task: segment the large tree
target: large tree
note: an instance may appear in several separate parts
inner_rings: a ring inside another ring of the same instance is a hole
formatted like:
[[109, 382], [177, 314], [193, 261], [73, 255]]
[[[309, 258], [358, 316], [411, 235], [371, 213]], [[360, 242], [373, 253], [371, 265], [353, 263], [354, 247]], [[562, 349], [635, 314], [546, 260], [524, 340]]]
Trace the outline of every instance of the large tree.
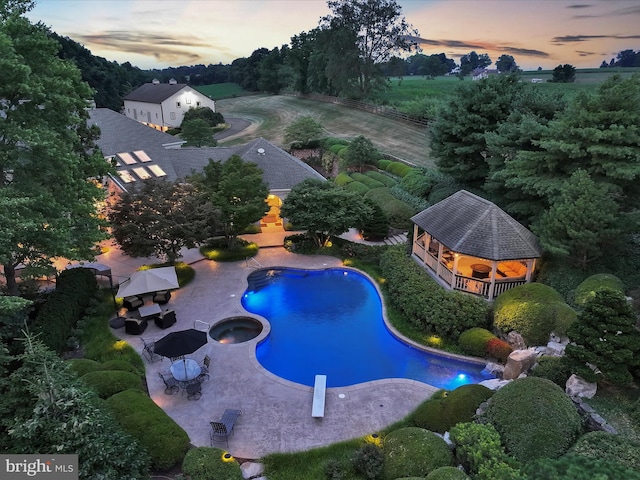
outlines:
[[197, 118], [192, 120], [183, 121], [181, 127], [181, 136], [186, 142], [185, 146], [203, 147], [204, 146], [217, 146], [217, 142], [213, 136], [213, 130], [206, 120], [201, 118]]
[[367, 219], [373, 214], [373, 210], [360, 194], [337, 187], [333, 183], [312, 179], [307, 179], [294, 187], [285, 200], [281, 209], [281, 215], [289, 220], [297, 228], [305, 229], [318, 247], [326, 247], [332, 237], [340, 235], [352, 228], [361, 228], [367, 223]]
[[285, 132], [284, 141], [287, 143], [303, 146], [307, 146], [311, 140], [318, 138], [323, 131], [323, 126], [311, 116], [302, 116], [286, 127]]
[[512, 111], [514, 100], [523, 88], [516, 75], [501, 75], [469, 83], [461, 83], [447, 105], [443, 108], [429, 131], [432, 151], [441, 170], [469, 188], [481, 188], [489, 173], [489, 166], [486, 159], [487, 153], [486, 134], [496, 130], [499, 124], [505, 120]]
[[193, 187], [186, 183], [173, 183], [163, 180], [148, 179], [140, 188], [122, 194], [118, 202], [113, 205], [109, 213], [109, 218], [113, 227], [112, 232], [122, 251], [128, 255], [135, 257], [145, 257], [154, 255], [172, 264], [180, 257], [180, 251], [183, 247], [192, 248], [203, 242], [212, 235], [216, 224], [216, 212], [203, 202], [199, 202]]
[[560, 83], [573, 83], [575, 80], [576, 72], [576, 68], [568, 63], [563, 65], [559, 65], [554, 68], [552, 76], [551, 82]]
[[485, 53], [478, 55], [474, 50], [469, 53], [462, 56], [460, 60], [460, 73], [462, 76], [470, 74], [475, 69], [488, 67], [492, 62], [489, 56]]
[[98, 214], [97, 203], [104, 198], [100, 180], [111, 168], [96, 148], [97, 129], [87, 127], [87, 107], [93, 94], [88, 85], [81, 81], [80, 73], [74, 65], [57, 57], [59, 45], [49, 38], [49, 31], [41, 24], [33, 25], [21, 15], [31, 8], [32, 2], [19, 1], [3, 2], [0, 11], [0, 62], [3, 80], [0, 84], [0, 192], [0, 259], [10, 294], [18, 294], [14, 268], [23, 263], [35, 274], [52, 271], [51, 257], [63, 257], [73, 260], [94, 258], [95, 243], [106, 237], [99, 227], [104, 224]]
[[515, 60], [513, 56], [504, 54], [497, 59], [496, 63], [496, 67], [498, 71], [502, 73], [507, 72], [514, 72], [518, 71], [518, 67]]
[[259, 221], [269, 209], [266, 199], [269, 192], [268, 186], [263, 179], [263, 171], [254, 163], [244, 162], [238, 155], [234, 155], [224, 162], [216, 162], [212, 160], [203, 168], [203, 173], [192, 176], [189, 180], [194, 183], [198, 191], [217, 213], [219, 229], [225, 237], [229, 248], [233, 248], [240, 233], [253, 223]]
[[381, 64], [387, 61], [394, 55], [409, 52], [417, 46], [410, 40], [410, 36], [417, 36], [418, 32], [401, 16], [402, 8], [395, 0], [329, 0], [327, 3], [332, 13], [321, 20], [321, 27], [333, 30], [340, 30], [345, 29], [353, 34], [359, 54], [357, 83], [360, 96], [365, 98], [369, 97], [375, 92], [377, 83], [382, 78]]
[[370, 139], [362, 135], [358, 135], [349, 145], [344, 156], [344, 162], [349, 169], [360, 171], [367, 165], [372, 165], [378, 160], [381, 155]]

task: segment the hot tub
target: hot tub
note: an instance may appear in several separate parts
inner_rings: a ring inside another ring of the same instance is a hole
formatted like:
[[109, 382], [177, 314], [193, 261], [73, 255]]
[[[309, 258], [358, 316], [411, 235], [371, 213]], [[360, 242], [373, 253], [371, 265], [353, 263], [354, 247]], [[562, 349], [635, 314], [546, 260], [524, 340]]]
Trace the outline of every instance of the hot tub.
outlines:
[[217, 323], [208, 331], [211, 338], [223, 344], [233, 344], [242, 343], [254, 339], [262, 332], [263, 328], [262, 322], [253, 317], [243, 316], [225, 318]]

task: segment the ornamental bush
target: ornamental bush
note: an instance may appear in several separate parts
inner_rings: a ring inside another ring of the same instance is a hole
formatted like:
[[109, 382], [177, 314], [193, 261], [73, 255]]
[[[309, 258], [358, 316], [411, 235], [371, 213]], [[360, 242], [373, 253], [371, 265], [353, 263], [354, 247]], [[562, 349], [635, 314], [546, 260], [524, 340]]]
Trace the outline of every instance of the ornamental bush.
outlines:
[[558, 459], [541, 459], [525, 466], [523, 470], [527, 476], [527, 480], [547, 480], [551, 479], [568, 480], [592, 480], [596, 479], [601, 480], [640, 480], [640, 473], [614, 462], [576, 455], [567, 455]]
[[401, 177], [408, 175], [414, 168], [408, 165], [401, 162], [393, 161], [384, 169], [394, 175]]
[[571, 368], [563, 357], [545, 356], [540, 357], [537, 361], [537, 365], [529, 372], [529, 376], [534, 376], [548, 379], [562, 388], [565, 388], [567, 381], [571, 375]]
[[370, 199], [379, 205], [383, 210], [389, 220], [389, 224], [393, 227], [399, 229], [408, 229], [411, 224], [410, 218], [414, 215], [415, 211], [411, 206], [399, 200], [392, 195], [386, 186], [381, 188], [375, 188], [370, 190], [366, 193], [365, 197]]
[[508, 290], [497, 297], [494, 306], [494, 327], [505, 333], [515, 330], [523, 336], [528, 345], [546, 345], [552, 332], [561, 335], [565, 334], [569, 325], [574, 322], [577, 316], [576, 312], [565, 303], [561, 295], [551, 287], [540, 283], [529, 283]]
[[368, 186], [367, 186], [361, 182], [355, 181], [353, 181], [346, 184], [345, 188], [348, 190], [363, 194], [367, 193], [370, 190]]
[[637, 471], [640, 471], [640, 443], [634, 441], [624, 436], [600, 431], [593, 431], [585, 434], [578, 439], [575, 444], [570, 450], [569, 453], [592, 458], [598, 460], [603, 460], [615, 462]]
[[457, 185], [449, 183], [437, 183], [431, 190], [428, 197], [428, 200], [431, 205], [435, 204], [448, 197], [460, 190], [460, 187]]
[[437, 469], [433, 471], [427, 476], [425, 480], [465, 480], [470, 478], [461, 470], [455, 467], [449, 466], [445, 466]]
[[416, 329], [422, 332], [439, 335], [456, 340], [464, 330], [474, 327], [486, 327], [489, 307], [486, 301], [463, 293], [445, 290], [408, 256], [404, 247], [389, 247], [381, 256], [380, 265], [382, 276], [385, 280], [384, 288], [389, 292], [388, 297], [392, 305], [406, 316]]
[[497, 338], [493, 333], [486, 329], [477, 327], [475, 327], [463, 332], [460, 336], [458, 342], [459, 346], [463, 349], [463, 351], [469, 355], [480, 357], [485, 357], [488, 352], [488, 344], [490, 340]]
[[495, 358], [500, 362], [505, 363], [510, 355], [513, 351], [513, 349], [510, 344], [501, 339], [497, 338], [493, 338], [488, 341], [487, 346], [487, 351], [489, 356]]
[[433, 398], [425, 401], [419, 405], [413, 413], [409, 416], [408, 420], [411, 425], [438, 433], [443, 433], [447, 431], [450, 426], [445, 418], [444, 411], [444, 399], [434, 399]]
[[354, 470], [362, 475], [366, 480], [375, 480], [380, 478], [383, 472], [384, 462], [384, 454], [380, 447], [371, 443], [367, 443], [355, 452], [352, 463]]
[[226, 452], [218, 448], [202, 447], [196, 447], [187, 451], [182, 464], [183, 473], [188, 476], [191, 480], [240, 480], [243, 478], [241, 469], [237, 461], [223, 461], [223, 457]]
[[144, 386], [139, 375], [124, 371], [95, 371], [88, 373], [81, 377], [85, 384], [95, 391], [99, 397], [105, 399], [117, 393], [130, 389], [135, 389], [145, 391]]
[[390, 193], [397, 199], [407, 204], [412, 208], [414, 212], [419, 212], [429, 207], [430, 205], [428, 201], [422, 198], [412, 195], [405, 190], [399, 185], [396, 185], [390, 188]]
[[354, 181], [358, 181], [366, 185], [371, 189], [385, 187], [385, 184], [369, 176], [358, 172], [353, 172], [355, 173], [351, 173], [351, 177]]
[[125, 360], [119, 359], [113, 359], [105, 362], [101, 364], [98, 370], [106, 370], [123, 371], [131, 373], [140, 376], [144, 373], [140, 371], [137, 367], [133, 365], [129, 362]]
[[334, 182], [337, 186], [344, 186], [349, 183], [353, 181], [353, 178], [348, 174], [344, 172], [341, 172], [335, 177]]
[[556, 458], [564, 454], [573, 444], [582, 431], [582, 420], [572, 401], [559, 386], [546, 379], [534, 377], [528, 377], [513, 381], [495, 392], [483, 414], [483, 420], [494, 425], [509, 453], [524, 464], [540, 458]]
[[385, 171], [383, 170], [387, 170], [389, 166], [392, 162], [391, 160], [383, 159], [379, 159], [376, 164], [379, 169]]
[[470, 423], [461, 423], [452, 428], [450, 432], [450, 439], [456, 445], [455, 452], [457, 461], [464, 466], [467, 471], [471, 473], [476, 480], [492, 480], [496, 479], [507, 480], [525, 480], [519, 470], [519, 466], [516, 461], [505, 453], [499, 434], [492, 424]]
[[376, 171], [373, 170], [365, 172], [365, 175], [370, 177], [375, 180], [376, 180], [388, 187], [392, 187], [397, 184], [396, 180], [390, 176], [383, 173]]
[[586, 278], [584, 281], [579, 284], [575, 291], [574, 302], [576, 306], [582, 307], [586, 304], [588, 300], [595, 297], [595, 293], [603, 289], [608, 289], [624, 293], [624, 283], [617, 276], [610, 274], [596, 274]]
[[73, 359], [67, 360], [71, 371], [75, 373], [79, 377], [81, 377], [87, 373], [101, 369], [102, 365], [99, 361], [83, 358], [81, 359]]
[[183, 429], [157, 405], [153, 401], [147, 394], [141, 391], [130, 389], [116, 394], [106, 399], [106, 403], [121, 428], [137, 439], [150, 455], [153, 467], [161, 470], [170, 468], [182, 461], [189, 446], [189, 437]]
[[434, 433], [427, 430], [415, 427], [406, 427], [394, 431], [386, 435], [384, 450], [385, 459], [384, 470], [384, 480], [394, 480], [402, 477], [419, 476], [423, 477], [440, 467], [453, 465], [453, 456], [445, 441]]

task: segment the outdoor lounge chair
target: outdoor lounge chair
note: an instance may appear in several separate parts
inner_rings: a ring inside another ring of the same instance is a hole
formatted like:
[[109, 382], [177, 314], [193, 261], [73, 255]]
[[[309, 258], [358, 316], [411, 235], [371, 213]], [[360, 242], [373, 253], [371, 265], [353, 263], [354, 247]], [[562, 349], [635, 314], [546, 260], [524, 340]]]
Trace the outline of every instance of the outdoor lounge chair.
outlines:
[[148, 325], [147, 321], [143, 319], [134, 318], [128, 317], [125, 321], [125, 333], [132, 335], [141, 335], [146, 329]]
[[155, 318], [154, 321], [157, 326], [162, 329], [168, 328], [175, 324], [177, 320], [176, 318], [176, 314], [174, 310], [167, 310], [160, 315], [160, 316]]
[[165, 394], [172, 395], [178, 392], [180, 387], [179, 383], [174, 377], [170, 375], [166, 377], [160, 372], [158, 374], [162, 380], [165, 385]]
[[160, 291], [156, 292], [153, 296], [153, 302], [156, 303], [160, 304], [164, 304], [168, 303], [171, 297], [171, 292], [167, 290], [163, 291]]
[[140, 297], [136, 296], [132, 296], [130, 297], [125, 297], [123, 300], [123, 307], [125, 307], [128, 311], [132, 311], [144, 305], [144, 302]]
[[144, 338], [141, 338], [143, 345], [143, 350], [142, 352], [144, 357], [147, 358], [150, 363], [152, 363], [159, 359], [162, 360], [161, 356], [155, 353], [154, 348], [155, 342], [146, 342]]
[[214, 442], [225, 441], [228, 449], [228, 437], [232, 432], [237, 419], [242, 414], [242, 410], [227, 409], [219, 422], [210, 422], [212, 429], [210, 434], [211, 444], [213, 447]]

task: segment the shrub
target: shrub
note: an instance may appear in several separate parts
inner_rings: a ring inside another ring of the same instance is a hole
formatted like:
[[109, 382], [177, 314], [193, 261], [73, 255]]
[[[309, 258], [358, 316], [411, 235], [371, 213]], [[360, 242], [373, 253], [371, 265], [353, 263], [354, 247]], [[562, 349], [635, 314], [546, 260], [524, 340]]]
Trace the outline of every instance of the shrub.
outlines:
[[86, 374], [93, 371], [100, 370], [102, 366], [101, 362], [89, 359], [84, 358], [80, 359], [75, 359], [67, 360], [71, 370], [79, 377], [81, 377]]
[[498, 390], [491, 398], [483, 415], [486, 420], [494, 425], [501, 437], [508, 451], [520, 461], [526, 463], [541, 458], [556, 458], [564, 454], [573, 444], [575, 440], [582, 432], [582, 421], [573, 403], [560, 387], [548, 380], [535, 377], [527, 377], [512, 382]]
[[409, 422], [415, 426], [437, 432], [442, 434], [458, 423], [470, 422], [473, 418], [479, 405], [491, 397], [493, 391], [481, 385], [469, 384], [457, 388], [441, 396], [434, 396], [420, 405], [409, 417]]
[[381, 275], [386, 279], [384, 286], [388, 293], [388, 297], [393, 307], [405, 315], [415, 328], [422, 332], [435, 334], [456, 340], [462, 332], [473, 327], [486, 326], [489, 306], [483, 299], [477, 298], [458, 292], [446, 291], [439, 285], [418, 265], [406, 253], [404, 247], [390, 247], [381, 255], [380, 262]]
[[324, 468], [324, 473], [327, 480], [342, 480], [345, 476], [345, 468], [342, 463], [337, 460], [332, 458], [327, 461]]
[[401, 162], [393, 161], [384, 169], [390, 173], [391, 173], [400, 177], [403, 177], [408, 174], [414, 169], [408, 165]]
[[329, 151], [334, 154], [339, 155], [339, 154], [343, 149], [347, 148], [347, 145], [345, 144], [334, 144], [328, 148]]
[[640, 471], [640, 444], [623, 436], [599, 431], [587, 433], [579, 438], [569, 452], [570, 453], [592, 458], [598, 460], [605, 460], [615, 462], [637, 471]]
[[353, 181], [349, 183], [344, 187], [348, 190], [350, 190], [358, 193], [365, 194], [369, 191], [369, 187], [364, 184], [361, 182], [355, 181]]
[[401, 477], [416, 476], [425, 476], [439, 467], [453, 465], [453, 456], [445, 441], [432, 432], [416, 427], [406, 427], [394, 431], [386, 435], [384, 451], [385, 460], [384, 469], [384, 479], [389, 480], [394, 480]]
[[139, 375], [124, 371], [113, 371], [98, 371], [90, 372], [82, 376], [82, 380], [93, 390], [97, 393], [99, 397], [105, 399], [117, 393], [130, 389], [136, 389], [144, 391], [144, 387]]
[[168, 469], [181, 462], [189, 446], [189, 438], [184, 430], [143, 392], [136, 390], [127, 390], [111, 396], [106, 401], [116, 420], [121, 427], [133, 437], [137, 439], [148, 452], [151, 458], [153, 467], [157, 469]]
[[470, 355], [480, 357], [485, 357], [488, 352], [488, 344], [490, 340], [497, 338], [492, 332], [483, 328], [476, 327], [465, 331], [460, 336], [458, 342], [459, 346], [463, 349], [464, 352]]
[[530, 283], [510, 289], [498, 296], [494, 304], [494, 326], [505, 333], [515, 330], [523, 336], [528, 345], [543, 345], [547, 343], [551, 333], [564, 334], [569, 325], [575, 321], [577, 315], [575, 311], [565, 303], [560, 294], [552, 288], [540, 283]]
[[371, 443], [367, 443], [355, 452], [352, 463], [355, 471], [363, 475], [366, 480], [376, 480], [382, 476], [384, 464], [384, 454], [379, 447]]
[[223, 456], [226, 452], [218, 448], [202, 447], [199, 447], [188, 450], [182, 463], [182, 469], [184, 474], [188, 476], [191, 480], [208, 480], [212, 479], [219, 480], [241, 480], [243, 477], [239, 464], [235, 461], [223, 461]]
[[488, 355], [496, 359], [501, 362], [506, 362], [509, 356], [513, 351], [513, 349], [510, 344], [498, 338], [493, 338], [488, 341], [487, 346]]
[[371, 199], [381, 207], [387, 216], [392, 227], [399, 229], [407, 229], [410, 227], [411, 223], [410, 219], [415, 212], [413, 208], [407, 204], [397, 199], [392, 195], [387, 187], [382, 187], [369, 190], [364, 197]]
[[538, 359], [537, 364], [530, 372], [529, 376], [544, 378], [553, 382], [562, 388], [565, 388], [567, 380], [571, 375], [571, 369], [563, 357], [543, 356]]
[[586, 304], [588, 300], [595, 297], [595, 293], [603, 289], [609, 289], [624, 293], [624, 284], [619, 278], [611, 274], [595, 274], [587, 278], [579, 284], [575, 291], [574, 304], [581, 307]]
[[391, 187], [390, 191], [393, 196], [399, 200], [411, 206], [414, 212], [419, 212], [429, 207], [430, 205], [428, 201], [422, 198], [412, 195], [405, 190], [399, 185], [394, 185], [396, 186]]
[[451, 429], [450, 438], [455, 445], [456, 459], [460, 463], [478, 480], [493, 480], [498, 478], [504, 480], [511, 480], [522, 479], [517, 462], [506, 454], [500, 440], [500, 435], [492, 425], [488, 424], [466, 423], [460, 423]]
[[595, 459], [578, 455], [567, 455], [558, 459], [542, 459], [525, 466], [523, 469], [527, 476], [527, 480], [547, 480], [551, 479], [572, 480], [590, 480], [594, 479], [611, 480], [616, 480], [620, 479], [629, 480], [640, 480], [640, 473], [613, 462]]
[[355, 172], [350, 175], [354, 181], [358, 181], [366, 185], [371, 189], [385, 187], [385, 184], [367, 175], [360, 173]]
[[460, 190], [460, 188], [458, 185], [454, 185], [447, 183], [439, 183], [432, 188], [428, 198], [429, 203], [433, 205], [441, 201]]
[[98, 370], [106, 370], [123, 371], [135, 374], [139, 376], [143, 373], [135, 366], [125, 360], [119, 359], [115, 359], [103, 363], [99, 366]]
[[427, 476], [425, 480], [465, 480], [470, 478], [464, 472], [459, 469], [455, 467], [449, 466], [441, 467], [433, 471]]
[[334, 182], [337, 186], [343, 186], [353, 181], [353, 178], [346, 173], [342, 172], [335, 177]]
[[365, 199], [373, 211], [372, 215], [366, 219], [364, 224], [361, 227], [361, 232], [365, 240], [375, 240], [384, 239], [387, 235], [389, 231], [389, 221], [386, 214], [379, 205], [370, 199]]
[[331, 137], [327, 137], [322, 143], [323, 148], [329, 150], [332, 146], [337, 145], [342, 145], [344, 146], [349, 144], [348, 140], [340, 138]]
[[374, 170], [365, 172], [365, 175], [374, 179], [380, 182], [388, 187], [392, 187], [397, 184], [396, 180], [390, 176], [380, 172]]
[[226, 245], [226, 241], [222, 244], [211, 243], [206, 246], [201, 247], [200, 251], [204, 257], [210, 260], [221, 261], [234, 261], [243, 260], [249, 257], [253, 257], [258, 253], [259, 247], [256, 243], [244, 241], [243, 239], [237, 238], [235, 248], [229, 249]]
[[393, 162], [391, 160], [383, 159], [379, 159], [377, 162], [377, 167], [381, 170], [388, 170], [389, 165]]

